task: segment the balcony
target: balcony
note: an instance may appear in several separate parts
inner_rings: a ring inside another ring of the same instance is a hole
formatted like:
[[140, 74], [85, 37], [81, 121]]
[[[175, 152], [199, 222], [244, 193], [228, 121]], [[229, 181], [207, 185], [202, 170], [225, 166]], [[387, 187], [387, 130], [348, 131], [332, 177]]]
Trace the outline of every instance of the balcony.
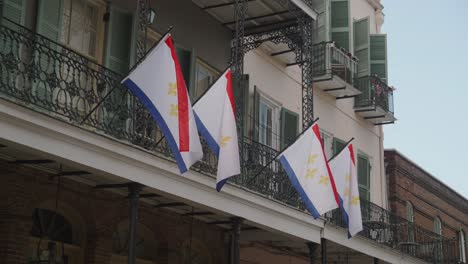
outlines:
[[376, 76], [367, 76], [354, 79], [355, 81], [356, 87], [360, 90], [361, 94], [355, 98], [355, 103], [354, 108], [356, 113], [365, 119], [370, 121], [376, 125], [392, 124], [397, 119], [394, 117], [393, 98], [393, 88], [388, 86], [383, 80]]
[[338, 47], [332, 42], [324, 42], [313, 45], [313, 73], [315, 86], [338, 99], [353, 97], [358, 96], [362, 92], [353, 86], [356, 75], [358, 60], [345, 50]]
[[[0, 29], [0, 98], [88, 131], [128, 144], [166, 160], [173, 160], [166, 142], [144, 106], [120, 84], [121, 76], [61, 45], [18, 25], [14, 27], [3, 25]], [[433, 234], [394, 216], [389, 212], [369, 202], [361, 201], [365, 229], [359, 234], [375, 242], [425, 260], [438, 260], [449, 262], [457, 257], [457, 242]], [[248, 138], [242, 138], [240, 143], [242, 174], [231, 181], [233, 185], [305, 212], [303, 204], [280, 165], [276, 160], [263, 169], [266, 164], [276, 156], [277, 151]], [[204, 143], [205, 152], [204, 159], [196, 164], [193, 169], [209, 177], [216, 175], [216, 159]], [[115, 92], [83, 123], [83, 118], [105, 95], [111, 87], [116, 87]], [[345, 226], [338, 210], [327, 215], [324, 219], [337, 226]]]
[[[368, 201], [361, 200], [361, 208], [363, 223], [363, 230], [358, 234], [394, 249], [399, 250], [404, 253], [431, 263], [458, 263], [459, 259], [459, 247], [457, 238], [447, 238], [429, 231], [374, 204]], [[328, 221], [338, 226], [345, 228], [346, 226], [340, 210], [336, 210], [326, 214], [325, 217]]]

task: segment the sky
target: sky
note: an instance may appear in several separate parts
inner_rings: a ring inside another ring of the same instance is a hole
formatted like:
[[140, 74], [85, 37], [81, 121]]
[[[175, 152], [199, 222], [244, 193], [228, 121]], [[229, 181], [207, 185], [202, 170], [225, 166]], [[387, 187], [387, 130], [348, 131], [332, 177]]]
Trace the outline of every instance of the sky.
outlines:
[[468, 0], [383, 0], [385, 19], [382, 32], [387, 33], [388, 65], [389, 84], [395, 86], [394, 99], [395, 113], [397, 120], [395, 124], [384, 126], [385, 140], [385, 148], [394, 148], [459, 193], [468, 199]]

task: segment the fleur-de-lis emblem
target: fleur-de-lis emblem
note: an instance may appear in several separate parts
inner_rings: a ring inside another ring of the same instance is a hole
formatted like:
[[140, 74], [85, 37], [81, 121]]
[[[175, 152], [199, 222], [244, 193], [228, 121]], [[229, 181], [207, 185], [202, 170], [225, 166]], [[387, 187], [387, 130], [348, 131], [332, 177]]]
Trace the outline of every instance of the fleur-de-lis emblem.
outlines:
[[320, 176], [320, 179], [319, 184], [321, 184], [328, 185], [330, 179], [328, 178], [330, 177], [324, 176]]
[[169, 88], [168, 91], [168, 95], [178, 96], [177, 95], [177, 84], [175, 83], [170, 83], [168, 84]]
[[307, 162], [309, 164], [314, 163], [316, 158], [317, 158], [317, 154], [313, 154], [309, 156]]
[[222, 137], [222, 138], [220, 142], [221, 147], [225, 147], [227, 144], [227, 143], [233, 138], [229, 136], [226, 136]]
[[360, 196], [353, 196], [351, 199], [351, 204], [354, 205], [358, 205], [360, 200], [359, 197]]
[[348, 173], [345, 177], [345, 180], [348, 181], [350, 180], [350, 176]]
[[308, 169], [306, 173], [306, 178], [314, 178], [315, 176], [316, 171], [317, 173], [317, 169], [315, 168], [311, 169]]
[[345, 196], [349, 196], [350, 194], [350, 190], [348, 186], [345, 190], [344, 195]]
[[171, 108], [170, 111], [170, 116], [174, 116], [177, 117], [178, 115], [178, 105], [174, 104], [171, 104], [170, 107]]

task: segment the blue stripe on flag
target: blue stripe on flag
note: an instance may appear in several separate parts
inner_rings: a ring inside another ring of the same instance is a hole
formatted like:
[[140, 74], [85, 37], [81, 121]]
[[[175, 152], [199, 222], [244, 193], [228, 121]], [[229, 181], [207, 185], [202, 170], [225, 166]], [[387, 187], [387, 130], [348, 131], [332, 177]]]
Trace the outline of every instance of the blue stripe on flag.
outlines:
[[305, 204], [306, 207], [314, 218], [316, 219], [321, 216], [320, 215], [316, 209], [312, 202], [308, 197], [305, 192], [298, 180], [296, 175], [290, 165], [286, 158], [282, 155], [279, 160], [280, 161], [290, 180], [292, 184], [295, 188], [299, 194]]
[[139, 98], [152, 115], [153, 119], [157, 122], [163, 133], [170, 147], [178, 165], [180, 172], [183, 173], [187, 171], [187, 168], [183, 160], [180, 152], [176, 142], [166, 123], [161, 115], [155, 106], [151, 101], [139, 87], [136, 83], [135, 83], [130, 79], [126, 79], [123, 83], [135, 96]]
[[209, 132], [207, 128], [204, 125], [195, 112], [194, 113], [195, 119], [197, 126], [198, 130], [203, 137], [204, 137], [207, 142], [209, 147], [210, 147], [217, 157], [219, 157], [220, 148], [217, 142], [216, 141]]
[[349, 232], [349, 216], [344, 208], [343, 204], [343, 200], [340, 195], [339, 197], [340, 204], [340, 208], [343, 215], [344, 220], [348, 228], [348, 238], [351, 238], [351, 236]]
[[221, 189], [222, 188], [229, 178], [230, 177], [226, 178], [218, 182], [217, 181], [216, 187], [216, 189], [219, 193]]

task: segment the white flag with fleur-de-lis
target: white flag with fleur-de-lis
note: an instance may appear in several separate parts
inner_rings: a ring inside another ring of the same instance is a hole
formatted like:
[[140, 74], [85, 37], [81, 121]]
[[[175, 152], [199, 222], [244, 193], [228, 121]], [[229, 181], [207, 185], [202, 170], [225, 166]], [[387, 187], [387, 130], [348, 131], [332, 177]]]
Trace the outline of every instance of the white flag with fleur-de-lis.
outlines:
[[292, 184], [297, 191], [305, 205], [314, 218], [318, 218], [322, 214], [339, 207], [339, 200], [335, 185], [334, 179], [328, 164], [322, 142], [318, 124], [314, 124], [309, 128], [290, 146], [282, 153], [277, 157], [287, 174]]
[[166, 34], [155, 47], [151, 49], [144, 59], [122, 82], [141, 102], [147, 109], [163, 133], [170, 149], [179, 167], [181, 173], [186, 172], [192, 165], [203, 157], [203, 153], [188, 92], [177, 56], [172, 38], [170, 34]]
[[356, 162], [353, 146], [351, 143], [347, 145], [332, 159], [329, 162], [336, 184], [337, 190], [339, 195], [344, 219], [348, 226], [348, 237], [351, 237], [363, 229], [360, 204]]
[[205, 139], [212, 150], [218, 158], [218, 165], [216, 187], [217, 191], [220, 191], [222, 187], [230, 177], [240, 174], [240, 163], [235, 113], [235, 106], [232, 85], [232, 74], [229, 68], [220, 77], [199, 100], [194, 105], [195, 116], [198, 129], [200, 133]]

